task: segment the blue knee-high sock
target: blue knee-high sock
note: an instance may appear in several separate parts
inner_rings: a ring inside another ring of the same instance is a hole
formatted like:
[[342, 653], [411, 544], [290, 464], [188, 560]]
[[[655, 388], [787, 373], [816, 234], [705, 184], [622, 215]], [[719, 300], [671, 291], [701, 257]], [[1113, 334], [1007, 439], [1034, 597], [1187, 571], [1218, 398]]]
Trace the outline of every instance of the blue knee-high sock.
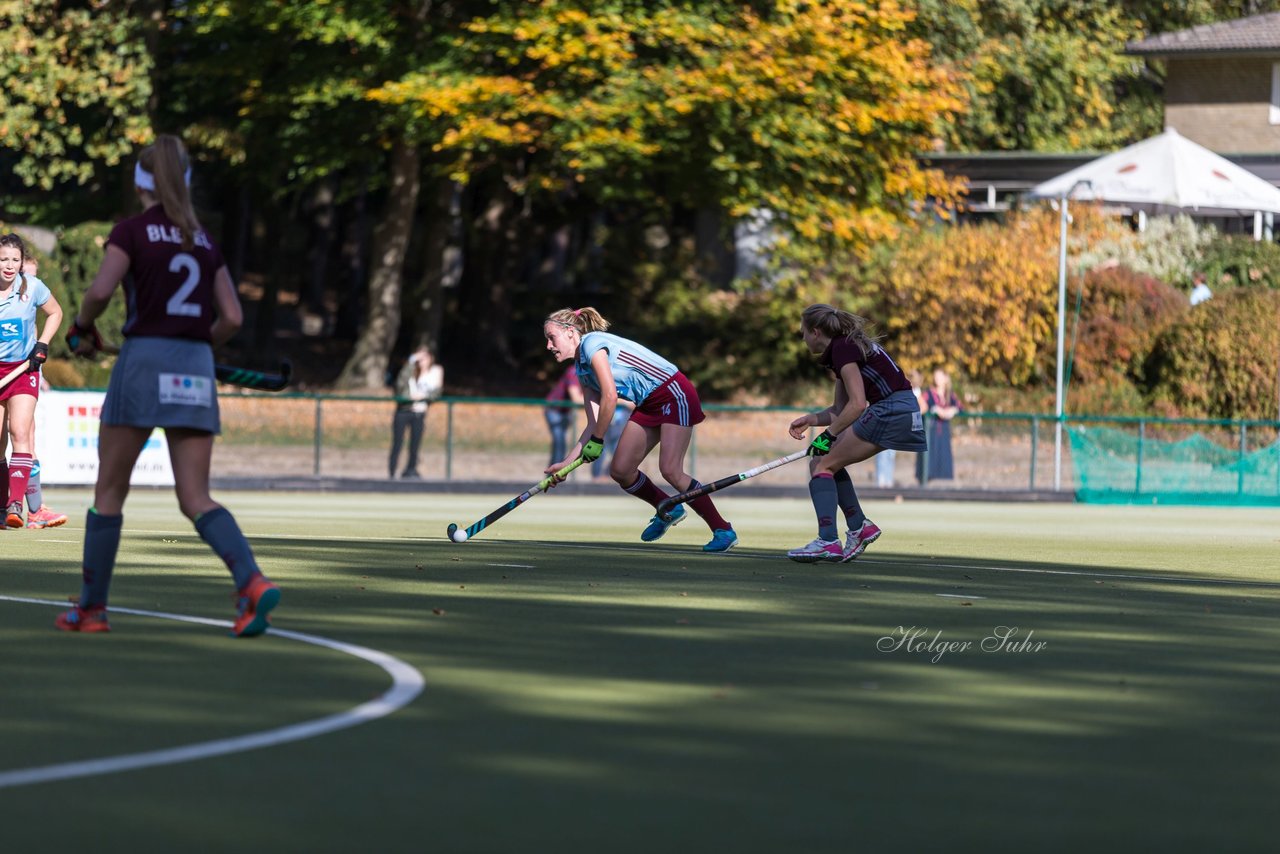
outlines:
[[861, 507], [852, 481], [847, 469], [842, 469], [835, 473], [834, 480], [836, 485], [839, 505], [844, 514], [850, 530], [860, 530], [866, 519], [865, 514]]
[[248, 542], [230, 512], [223, 507], [218, 508], [198, 516], [195, 522], [196, 531], [200, 536], [226, 564], [233, 577], [237, 590], [242, 590], [260, 571]]
[[111, 579], [120, 541], [123, 515], [101, 515], [92, 507], [87, 514], [85, 537], [83, 547], [81, 607], [106, 606]]
[[829, 541], [838, 539], [835, 519], [837, 507], [837, 489], [832, 475], [828, 473], [821, 473], [810, 479], [809, 488], [818, 521], [818, 537]]
[[39, 510], [43, 505], [43, 497], [40, 479], [40, 464], [37, 458], [33, 463], [26, 491], [26, 495], [29, 511], [33, 513]]

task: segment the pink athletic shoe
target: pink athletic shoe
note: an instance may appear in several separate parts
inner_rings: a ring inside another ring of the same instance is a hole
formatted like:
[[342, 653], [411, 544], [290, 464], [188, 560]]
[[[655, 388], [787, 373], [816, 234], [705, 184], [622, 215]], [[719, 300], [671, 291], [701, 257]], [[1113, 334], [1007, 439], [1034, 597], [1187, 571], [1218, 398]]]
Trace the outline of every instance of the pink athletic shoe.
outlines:
[[27, 517], [26, 527], [32, 529], [58, 527], [66, 523], [69, 518], [64, 514], [60, 514], [51, 510], [45, 505], [41, 505], [38, 510], [30, 512]]
[[848, 530], [842, 555], [841, 562], [847, 562], [855, 559], [862, 554], [865, 548], [881, 536], [882, 531], [873, 523], [865, 519], [859, 531]]

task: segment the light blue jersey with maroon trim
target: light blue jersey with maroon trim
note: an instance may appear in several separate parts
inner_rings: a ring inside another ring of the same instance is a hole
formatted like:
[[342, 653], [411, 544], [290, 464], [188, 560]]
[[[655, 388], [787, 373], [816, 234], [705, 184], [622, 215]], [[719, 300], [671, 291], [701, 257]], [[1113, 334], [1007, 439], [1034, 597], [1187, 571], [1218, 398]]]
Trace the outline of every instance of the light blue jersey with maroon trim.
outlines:
[[601, 349], [606, 350], [618, 397], [640, 404], [655, 390], [670, 380], [679, 370], [675, 365], [638, 343], [609, 333], [596, 331], [583, 336], [576, 356], [576, 371], [581, 385], [599, 393], [601, 389], [591, 368], [592, 356]]
[[0, 362], [15, 362], [29, 358], [38, 337], [36, 322], [37, 309], [51, 297], [50, 289], [39, 279], [27, 274], [25, 291], [20, 295], [22, 288], [22, 276], [17, 276], [6, 297], [0, 299]]

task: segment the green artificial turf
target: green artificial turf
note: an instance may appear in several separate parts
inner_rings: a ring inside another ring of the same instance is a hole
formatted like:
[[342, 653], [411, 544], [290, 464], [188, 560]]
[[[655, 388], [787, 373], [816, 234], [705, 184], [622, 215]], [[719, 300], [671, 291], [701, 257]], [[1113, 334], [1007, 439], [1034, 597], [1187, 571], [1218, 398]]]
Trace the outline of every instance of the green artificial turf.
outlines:
[[[503, 496], [236, 493], [219, 495], [244, 526], [264, 568], [285, 590], [275, 626], [370, 648], [407, 662], [426, 679], [422, 695], [390, 716], [307, 740], [163, 767], [0, 789], [3, 850], [43, 850], [82, 838], [96, 851], [711, 852], [1271, 850], [1279, 752], [1280, 517], [1275, 510], [869, 502], [866, 510], [886, 533], [854, 564], [806, 567], [779, 556], [815, 535], [808, 501], [744, 499], [728, 492], [716, 497], [743, 540], [729, 555], [702, 555], [707, 529], [693, 516], [654, 545], [637, 541], [650, 512], [631, 497], [539, 496], [464, 545], [443, 539], [449, 521], [465, 526], [506, 501]], [[0, 600], [0, 772], [168, 748], [288, 726], [355, 708], [389, 689], [388, 674], [360, 658], [278, 636], [235, 641], [221, 628], [116, 612], [109, 636], [69, 636], [52, 629], [56, 607]], [[170, 493], [140, 490], [129, 499], [112, 605], [229, 621], [230, 577], [178, 513]], [[0, 532], [4, 596], [57, 600], [78, 592], [85, 492], [50, 495], [73, 522], [58, 530]]]

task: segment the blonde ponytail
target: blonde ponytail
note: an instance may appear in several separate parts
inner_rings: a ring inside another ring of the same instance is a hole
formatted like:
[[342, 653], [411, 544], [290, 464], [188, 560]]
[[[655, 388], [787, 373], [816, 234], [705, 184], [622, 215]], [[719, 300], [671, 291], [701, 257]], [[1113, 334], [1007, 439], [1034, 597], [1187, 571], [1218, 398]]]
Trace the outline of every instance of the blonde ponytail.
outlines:
[[154, 190], [148, 190], [156, 196], [169, 220], [178, 227], [182, 235], [183, 250], [193, 249], [195, 235], [202, 229], [192, 204], [188, 184], [190, 164], [188, 155], [182, 142], [177, 136], [161, 135], [139, 154], [139, 166], [153, 177]]
[[594, 307], [584, 307], [579, 309], [564, 308], [551, 313], [544, 322], [554, 323], [563, 327], [576, 329], [582, 335], [595, 331], [606, 331], [610, 325]]

